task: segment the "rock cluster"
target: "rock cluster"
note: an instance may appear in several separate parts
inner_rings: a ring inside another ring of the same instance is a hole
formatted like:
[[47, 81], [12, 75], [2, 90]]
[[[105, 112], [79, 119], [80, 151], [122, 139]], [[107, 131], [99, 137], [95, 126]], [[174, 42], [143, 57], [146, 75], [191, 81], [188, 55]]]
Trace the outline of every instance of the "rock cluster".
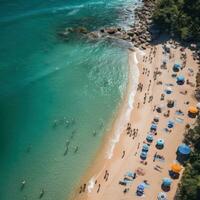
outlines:
[[[69, 34], [80, 34], [84, 37], [94, 40], [101, 38], [109, 38], [125, 40], [125, 41], [132, 42], [136, 47], [140, 47], [144, 49], [145, 49], [154, 38], [152, 36], [156, 36], [155, 30], [151, 29], [152, 23], [152, 17], [155, 6], [155, 0], [143, 0], [143, 4], [139, 7], [134, 10], [135, 15], [135, 19], [134, 24], [131, 24], [129, 29], [127, 30], [121, 27], [108, 27], [102, 28], [99, 30], [90, 32], [84, 27], [80, 27], [72, 29], [73, 28], [67, 28], [62, 32], [58, 34], [64, 39], [67, 38]], [[130, 12], [134, 12], [131, 9]]]
[[[135, 23], [131, 25], [130, 24], [130, 29], [126, 30], [125, 30], [121, 27], [115, 27], [103, 28], [98, 31], [92, 32], [91, 32], [87, 34], [90, 39], [94, 39], [99, 38], [106, 37], [125, 40], [133, 43], [135, 47], [140, 47], [144, 49], [149, 45], [153, 38], [152, 37], [153, 29], [151, 29], [152, 23], [152, 17], [155, 6], [155, 1], [153, 0], [143, 0], [143, 6], [139, 7], [134, 11], [135, 13]], [[156, 34], [154, 29], [154, 35]]]

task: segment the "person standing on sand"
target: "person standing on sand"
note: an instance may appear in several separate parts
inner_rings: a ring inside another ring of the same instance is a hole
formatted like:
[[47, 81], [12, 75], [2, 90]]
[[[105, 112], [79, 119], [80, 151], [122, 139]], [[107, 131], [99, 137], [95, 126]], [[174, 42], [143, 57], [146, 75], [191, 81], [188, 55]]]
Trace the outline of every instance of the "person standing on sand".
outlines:
[[80, 186], [79, 194], [80, 193], [82, 193], [82, 186]]
[[105, 180], [108, 172], [107, 170], [106, 170], [105, 173], [104, 178]]
[[109, 176], [109, 173], [107, 172], [105, 181], [107, 181]]
[[97, 193], [99, 193], [101, 185], [99, 184], [98, 186]]
[[123, 153], [121, 158], [123, 159], [125, 155], [125, 151], [123, 149]]
[[140, 143], [138, 143], [137, 149], [139, 149], [140, 145]]
[[83, 192], [85, 192], [86, 186], [86, 184], [84, 184], [83, 187]]

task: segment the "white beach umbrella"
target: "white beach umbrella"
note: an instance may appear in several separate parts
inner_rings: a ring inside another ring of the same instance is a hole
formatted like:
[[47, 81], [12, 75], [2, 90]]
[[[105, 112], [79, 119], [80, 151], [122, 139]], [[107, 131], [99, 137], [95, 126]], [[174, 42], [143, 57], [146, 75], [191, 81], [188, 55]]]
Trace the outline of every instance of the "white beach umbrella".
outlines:
[[158, 195], [158, 198], [156, 199], [161, 200], [167, 200], [167, 196], [166, 193], [162, 192], [161, 191]]
[[199, 110], [200, 108], [200, 102], [198, 102], [196, 106]]
[[167, 91], [171, 91], [172, 93], [172, 88], [171, 87], [167, 87], [166, 89]]

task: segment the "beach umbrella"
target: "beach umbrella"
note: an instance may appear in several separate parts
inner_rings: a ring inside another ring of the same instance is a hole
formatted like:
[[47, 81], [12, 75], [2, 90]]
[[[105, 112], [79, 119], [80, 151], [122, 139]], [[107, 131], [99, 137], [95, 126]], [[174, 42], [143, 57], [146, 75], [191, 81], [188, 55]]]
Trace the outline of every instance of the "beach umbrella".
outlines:
[[172, 88], [171, 87], [167, 87], [166, 89], [166, 93], [169, 94], [173, 93], [172, 92]]
[[188, 110], [189, 113], [196, 114], [198, 113], [198, 109], [194, 106], [190, 106]]
[[175, 72], [179, 71], [181, 67], [181, 65], [176, 63], [175, 65], [174, 63], [173, 69]]
[[177, 81], [185, 81], [185, 77], [183, 75], [179, 75], [178, 77], [177, 75]]
[[200, 102], [199, 103], [198, 102], [196, 106], [199, 110], [200, 108]]
[[177, 63], [173, 65], [175, 66], [173, 67], [180, 69], [181, 67], [181, 65]]
[[149, 146], [146, 144], [145, 143], [142, 147], [142, 151], [148, 151], [149, 150]]
[[172, 181], [170, 178], [164, 178], [163, 181], [163, 185], [169, 187], [171, 185]]
[[144, 191], [144, 188], [145, 190], [144, 184], [140, 184], [137, 186], [137, 190], [140, 191]]
[[142, 151], [140, 155], [140, 156], [142, 159], [146, 159], [147, 155], [147, 153], [143, 151]]
[[152, 124], [150, 129], [153, 130], [157, 130], [157, 125], [153, 123], [154, 124]]
[[162, 139], [158, 139], [157, 141], [157, 145], [160, 146], [164, 146], [164, 140]]
[[180, 172], [182, 168], [180, 164], [177, 163], [173, 163], [171, 166], [171, 170], [176, 173], [179, 173]]
[[153, 140], [153, 135], [149, 134], [148, 134], [146, 138], [146, 140], [152, 142]]
[[177, 84], [181, 85], [184, 84], [185, 80], [185, 77], [183, 75], [179, 75], [177, 78], [177, 82], [176, 80]]
[[170, 120], [169, 120], [167, 125], [169, 129], [170, 128], [173, 128], [174, 124], [174, 121]]
[[190, 154], [191, 150], [191, 149], [188, 145], [184, 144], [180, 144], [182, 145], [179, 145], [178, 150], [178, 152], [184, 155], [186, 155]]
[[159, 122], [159, 117], [157, 116], [155, 116], [153, 120], [156, 122]]
[[166, 193], [162, 192], [160, 192], [157, 197], [158, 199], [159, 200], [167, 200], [167, 196]]

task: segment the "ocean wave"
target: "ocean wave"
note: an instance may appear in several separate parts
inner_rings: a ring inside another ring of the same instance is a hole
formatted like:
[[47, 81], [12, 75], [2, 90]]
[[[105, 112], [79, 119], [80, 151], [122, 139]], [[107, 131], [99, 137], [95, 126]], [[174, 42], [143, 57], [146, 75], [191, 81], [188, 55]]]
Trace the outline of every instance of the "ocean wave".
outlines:
[[56, 13], [67, 10], [72, 10], [68, 13], [73, 12], [74, 12], [75, 15], [80, 9], [84, 7], [84, 5], [82, 4], [80, 5], [76, 5], [57, 7], [46, 8], [35, 10], [30, 11], [13, 16], [8, 16], [0, 18], [0, 23], [6, 23], [18, 20], [25, 18], [30, 17], [41, 15], [53, 14]]
[[74, 9], [67, 14], [69, 16], [71, 16], [77, 14], [80, 10], [81, 9]]
[[[109, 148], [107, 152], [106, 157], [107, 159], [111, 159], [112, 158], [115, 146], [119, 141], [121, 135], [124, 129], [124, 126], [129, 122], [132, 110], [133, 110], [133, 106], [135, 97], [137, 91], [137, 87], [139, 79], [139, 70], [137, 64], [138, 64], [138, 60], [136, 54], [136, 52], [134, 52], [132, 56], [128, 59], [130, 59], [130, 63], [132, 63], [129, 70], [130, 71], [129, 78], [129, 88], [127, 94], [128, 92], [128, 107], [126, 108], [126, 112], [122, 115], [120, 117], [116, 122], [115, 124], [114, 131], [114, 135], [110, 142]], [[137, 51], [138, 55], [142, 55], [144, 54], [142, 51], [138, 50]]]

